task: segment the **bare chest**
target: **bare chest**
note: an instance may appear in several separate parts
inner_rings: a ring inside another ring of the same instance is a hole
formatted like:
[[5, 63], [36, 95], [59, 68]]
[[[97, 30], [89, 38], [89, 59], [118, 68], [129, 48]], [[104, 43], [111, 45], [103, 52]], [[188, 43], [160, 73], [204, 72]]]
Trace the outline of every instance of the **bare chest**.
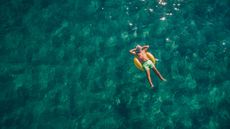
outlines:
[[149, 59], [145, 53], [140, 53], [136, 56], [138, 56], [138, 60], [141, 62], [143, 62], [149, 60]]

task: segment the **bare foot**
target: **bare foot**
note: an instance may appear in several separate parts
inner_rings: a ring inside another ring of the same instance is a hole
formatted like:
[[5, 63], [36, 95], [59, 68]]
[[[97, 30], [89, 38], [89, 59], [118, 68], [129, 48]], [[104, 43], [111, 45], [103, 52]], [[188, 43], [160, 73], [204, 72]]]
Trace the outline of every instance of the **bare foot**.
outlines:
[[161, 80], [166, 82], [167, 80], [164, 78], [161, 79]]
[[151, 85], [151, 89], [153, 89], [154, 91], [155, 88], [153, 84]]
[[167, 80], [163, 78], [162, 81], [167, 82]]

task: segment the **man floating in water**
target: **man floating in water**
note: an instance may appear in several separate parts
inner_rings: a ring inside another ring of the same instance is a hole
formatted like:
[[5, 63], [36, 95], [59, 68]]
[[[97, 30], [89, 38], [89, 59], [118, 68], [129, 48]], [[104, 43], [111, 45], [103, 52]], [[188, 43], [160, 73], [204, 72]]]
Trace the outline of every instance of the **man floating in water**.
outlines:
[[149, 59], [146, 53], [149, 47], [149, 45], [142, 46], [138, 45], [137, 44], [136, 48], [130, 50], [129, 52], [134, 55], [137, 56], [138, 59], [141, 63], [146, 73], [148, 80], [150, 84], [151, 88], [154, 88], [154, 86], [151, 79], [150, 72], [151, 67], [156, 74], [162, 81], [166, 81], [167, 80], [163, 77], [162, 76], [155, 66], [153, 62]]

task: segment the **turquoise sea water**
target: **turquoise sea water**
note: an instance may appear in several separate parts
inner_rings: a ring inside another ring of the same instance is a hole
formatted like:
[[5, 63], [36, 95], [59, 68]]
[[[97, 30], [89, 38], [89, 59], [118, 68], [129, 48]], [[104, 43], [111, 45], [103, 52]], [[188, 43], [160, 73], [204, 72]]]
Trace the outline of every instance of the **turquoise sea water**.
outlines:
[[[0, 9], [0, 129], [7, 129], [230, 129], [230, 123], [230, 41], [230, 0], [167, 0], [160, 3], [156, 0], [1, 0]], [[155, 55], [160, 60], [156, 66], [168, 82], [161, 82], [152, 71], [151, 75], [156, 88], [156, 92], [150, 89], [145, 73], [137, 70], [133, 63], [133, 56], [127, 52], [138, 44], [146, 44], [150, 45], [149, 51]]]

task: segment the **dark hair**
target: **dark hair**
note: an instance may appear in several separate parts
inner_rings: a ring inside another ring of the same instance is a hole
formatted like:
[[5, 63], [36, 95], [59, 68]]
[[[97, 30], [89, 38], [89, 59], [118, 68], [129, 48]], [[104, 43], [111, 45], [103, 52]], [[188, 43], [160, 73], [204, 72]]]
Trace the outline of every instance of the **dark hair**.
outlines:
[[141, 52], [141, 48], [137, 47], [139, 48], [136, 48], [136, 53], [140, 53]]

